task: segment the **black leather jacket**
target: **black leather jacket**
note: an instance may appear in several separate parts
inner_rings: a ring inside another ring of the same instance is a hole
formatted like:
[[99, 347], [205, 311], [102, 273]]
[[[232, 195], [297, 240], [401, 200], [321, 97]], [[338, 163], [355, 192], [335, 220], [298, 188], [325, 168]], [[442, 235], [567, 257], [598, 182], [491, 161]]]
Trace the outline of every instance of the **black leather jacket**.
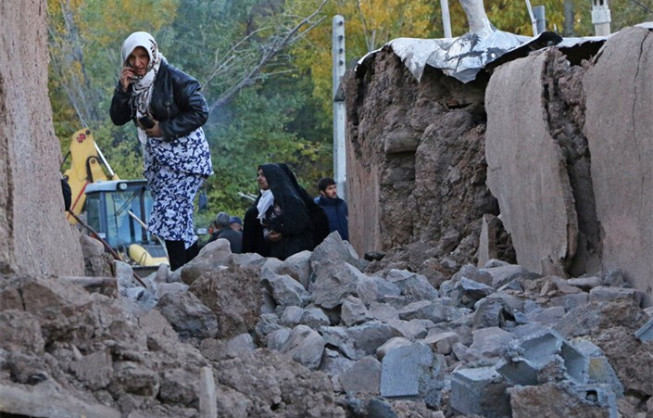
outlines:
[[[200, 91], [201, 87], [198, 81], [194, 78], [171, 65], [163, 61], [155, 78], [152, 96], [150, 103], [150, 112], [153, 118], [159, 121], [159, 125], [163, 133], [164, 140], [171, 141], [179, 137], [187, 135], [204, 124], [208, 118], [208, 105]], [[119, 82], [114, 92], [110, 110], [110, 115], [114, 125], [123, 125], [132, 119], [136, 124], [136, 108], [130, 103], [132, 91], [131, 87], [127, 92], [123, 91]]]

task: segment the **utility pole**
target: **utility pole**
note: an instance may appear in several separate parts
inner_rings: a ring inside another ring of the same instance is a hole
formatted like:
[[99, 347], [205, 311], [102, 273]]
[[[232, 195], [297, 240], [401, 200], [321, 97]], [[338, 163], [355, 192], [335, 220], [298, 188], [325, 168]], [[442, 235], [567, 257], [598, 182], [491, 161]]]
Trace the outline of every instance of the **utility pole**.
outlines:
[[533, 34], [534, 37], [538, 36], [537, 22], [531, 5], [530, 0], [525, 0], [528, 12], [531, 22]]
[[452, 34], [450, 18], [449, 7], [448, 0], [440, 0], [442, 15], [443, 22], [444, 36], [446, 38], [451, 38]]
[[541, 6], [535, 6], [533, 9], [534, 14], [536, 22], [537, 30], [537, 36], [546, 30], [546, 25], [545, 6], [539, 5]]
[[334, 178], [340, 197], [346, 200], [346, 158], [345, 135], [345, 99], [341, 84], [342, 78], [345, 74], [346, 67], [345, 46], [345, 22], [344, 17], [340, 15], [335, 15], [332, 21], [332, 57], [333, 61], [332, 66], [333, 102], [333, 150]]
[[611, 31], [611, 15], [608, 3], [608, 0], [592, 0], [592, 5], [593, 3], [591, 14], [596, 36], [606, 36], [610, 35]]

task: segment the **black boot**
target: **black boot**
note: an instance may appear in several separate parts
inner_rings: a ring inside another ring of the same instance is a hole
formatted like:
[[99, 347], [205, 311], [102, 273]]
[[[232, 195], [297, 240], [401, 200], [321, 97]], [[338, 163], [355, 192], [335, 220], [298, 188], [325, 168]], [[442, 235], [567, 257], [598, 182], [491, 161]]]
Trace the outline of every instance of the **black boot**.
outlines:
[[170, 264], [170, 270], [173, 271], [182, 266], [187, 262], [186, 255], [185, 245], [184, 241], [170, 241], [166, 240], [165, 242], [169, 260]]
[[186, 262], [189, 262], [198, 255], [198, 254], [200, 250], [197, 240], [192, 246], [185, 250], [186, 258]]

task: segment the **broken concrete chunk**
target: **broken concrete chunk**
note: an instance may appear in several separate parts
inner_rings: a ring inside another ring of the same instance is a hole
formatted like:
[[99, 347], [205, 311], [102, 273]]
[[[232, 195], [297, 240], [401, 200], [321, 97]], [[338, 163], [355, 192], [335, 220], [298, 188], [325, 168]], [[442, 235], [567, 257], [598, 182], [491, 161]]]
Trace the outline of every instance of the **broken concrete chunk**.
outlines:
[[72, 394], [58, 386], [44, 385], [29, 386], [17, 385], [10, 385], [3, 382], [0, 386], [0, 391], [2, 395], [1, 412], [18, 416], [34, 416], [63, 417], [84, 416], [90, 418], [119, 418], [123, 416], [119, 410], [95, 402], [79, 399]]
[[437, 378], [441, 368], [440, 359], [436, 357], [428, 346], [420, 343], [415, 343], [408, 346], [398, 347], [390, 351], [383, 357], [381, 379], [381, 395], [386, 397], [422, 396], [428, 404], [436, 406], [439, 401], [439, 392], [441, 385]]
[[280, 352], [288, 355], [294, 360], [313, 370], [317, 369], [320, 364], [325, 345], [324, 339], [314, 330], [304, 325], [299, 325], [292, 329], [288, 338], [281, 346], [279, 350]]
[[226, 348], [226, 355], [230, 357], [238, 357], [246, 352], [255, 350], [256, 346], [251, 335], [247, 333], [243, 333], [232, 338], [227, 341]]
[[603, 280], [601, 277], [593, 276], [587, 277], [571, 278], [567, 280], [568, 284], [579, 288], [585, 291], [589, 291], [594, 288], [603, 285]]
[[214, 338], [218, 332], [218, 321], [214, 312], [202, 303], [200, 299], [192, 293], [184, 291], [185, 292], [168, 293], [161, 297], [156, 307], [161, 313], [170, 323], [182, 339], [193, 338]]
[[648, 342], [653, 341], [653, 318], [649, 319], [647, 323], [640, 328], [635, 332], [635, 336], [642, 342]]
[[345, 298], [349, 295], [355, 294], [358, 279], [366, 276], [353, 266], [346, 263], [322, 271], [315, 276], [315, 281], [310, 284], [310, 291], [312, 292], [314, 303], [319, 306], [328, 309], [332, 309], [340, 306]]
[[309, 261], [312, 254], [310, 251], [302, 251], [292, 255], [285, 260], [284, 260], [282, 265], [278, 272], [278, 274], [291, 276], [301, 284], [306, 289], [308, 289], [310, 277], [310, 263]]
[[393, 337], [377, 348], [376, 355], [379, 360], [382, 360], [385, 355], [390, 351], [398, 347], [407, 346], [413, 344], [410, 340], [404, 337]]
[[292, 306], [286, 306], [283, 310], [280, 320], [280, 324], [281, 324], [287, 327], [293, 327], [300, 324], [302, 317], [304, 313], [304, 309], [299, 306], [290, 305]]
[[590, 290], [590, 302], [609, 302], [621, 299], [625, 299], [634, 301], [640, 307], [644, 294], [640, 291], [635, 289], [616, 287], [599, 286]]
[[470, 346], [467, 354], [475, 356], [478, 360], [485, 359], [498, 359], [502, 354], [508, 345], [515, 337], [509, 332], [497, 327], [491, 327], [474, 330], [473, 333], [473, 341]]
[[388, 325], [392, 327], [403, 336], [408, 339], [412, 341], [424, 338], [427, 334], [427, 328], [424, 323], [425, 322], [432, 324], [430, 321], [420, 320], [417, 319], [409, 321], [405, 321], [398, 319], [394, 319], [387, 322]]
[[99, 351], [85, 356], [71, 363], [70, 367], [72, 372], [76, 375], [79, 380], [83, 382], [92, 390], [98, 390], [107, 386], [111, 381], [114, 371], [111, 356], [107, 351]]
[[439, 297], [439, 293], [429, 282], [426, 276], [405, 271], [392, 269], [385, 278], [399, 287], [401, 291], [401, 295], [405, 296], [406, 301], [411, 302], [423, 300], [431, 300]]
[[446, 355], [451, 353], [453, 349], [454, 344], [458, 343], [460, 338], [457, 332], [450, 331], [448, 332], [443, 332], [426, 336], [421, 342], [430, 346], [433, 351], [439, 354]]
[[360, 299], [353, 296], [348, 296], [343, 302], [341, 309], [341, 319], [343, 323], [348, 326], [359, 324], [368, 320], [372, 318], [364, 304]]
[[505, 352], [504, 359], [497, 366], [497, 371], [516, 384], [527, 385], [535, 385], [544, 381], [568, 379], [580, 384], [587, 383], [588, 376], [589, 360], [587, 356], [568, 343], [555, 331], [545, 329], [511, 342], [509, 349]]
[[308, 303], [310, 299], [310, 295], [300, 283], [288, 275], [266, 274], [262, 277], [261, 282], [272, 296], [277, 304], [283, 306], [303, 306]]
[[387, 322], [393, 319], [399, 319], [399, 315], [397, 309], [390, 305], [385, 303], [373, 302], [369, 307], [369, 312], [372, 317], [377, 320], [383, 322]]
[[375, 357], [367, 356], [356, 362], [339, 377], [339, 381], [343, 390], [347, 392], [356, 393], [378, 395], [380, 392], [381, 370], [381, 364]]
[[450, 405], [457, 411], [466, 415], [479, 415], [490, 418], [502, 418], [511, 416], [511, 412], [509, 398], [506, 391], [507, 385], [504, 378], [492, 367], [458, 369], [452, 374], [451, 381], [451, 386]]

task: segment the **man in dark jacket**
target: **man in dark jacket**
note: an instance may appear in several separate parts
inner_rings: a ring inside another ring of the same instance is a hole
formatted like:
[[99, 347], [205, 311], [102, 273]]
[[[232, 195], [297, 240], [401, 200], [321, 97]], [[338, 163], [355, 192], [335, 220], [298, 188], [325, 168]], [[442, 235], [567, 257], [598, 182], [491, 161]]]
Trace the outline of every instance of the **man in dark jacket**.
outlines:
[[218, 230], [213, 233], [209, 242], [222, 238], [228, 240], [230, 244], [231, 253], [238, 254], [242, 252], [242, 233], [230, 227], [230, 217], [228, 213], [224, 212], [220, 212], [216, 217], [215, 222], [214, 222]]
[[319, 196], [315, 198], [315, 202], [323, 209], [328, 219], [330, 232], [338, 231], [342, 239], [349, 240], [348, 229], [348, 210], [346, 202], [337, 196], [337, 188], [334, 179], [326, 177], [319, 180], [318, 184], [318, 188], [320, 192]]

